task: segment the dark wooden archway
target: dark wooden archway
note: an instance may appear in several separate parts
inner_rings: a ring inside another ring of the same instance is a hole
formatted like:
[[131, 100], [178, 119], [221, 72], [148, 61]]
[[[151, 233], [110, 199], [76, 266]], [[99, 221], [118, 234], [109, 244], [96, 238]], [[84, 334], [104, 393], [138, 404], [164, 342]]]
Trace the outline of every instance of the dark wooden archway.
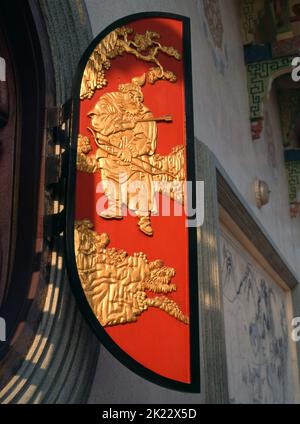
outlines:
[[[7, 339], [6, 344], [0, 343], [0, 360], [4, 359], [11, 350], [22, 351], [30, 342], [30, 337], [24, 325], [29, 316], [33, 335], [35, 326], [38, 322], [39, 310], [36, 294], [43, 289], [38, 287], [42, 246], [42, 240], [44, 200], [44, 138], [46, 95], [45, 85], [46, 73], [42, 57], [40, 39], [32, 22], [32, 15], [27, 1], [18, 1], [11, 2], [4, 0], [0, 6], [0, 56], [4, 58], [6, 63], [6, 81], [1, 83], [0, 128], [0, 205], [0, 255], [1, 261], [0, 294], [0, 315], [6, 319]], [[50, 66], [47, 70], [48, 78], [52, 71]]]

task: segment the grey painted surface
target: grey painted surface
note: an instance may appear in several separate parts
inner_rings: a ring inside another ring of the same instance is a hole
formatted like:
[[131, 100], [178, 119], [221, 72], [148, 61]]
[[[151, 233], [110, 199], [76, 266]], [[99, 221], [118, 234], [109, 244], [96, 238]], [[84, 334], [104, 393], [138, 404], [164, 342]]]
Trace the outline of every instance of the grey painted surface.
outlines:
[[118, 362], [107, 350], [102, 347], [100, 352], [98, 364], [92, 389], [89, 399], [89, 403], [112, 404], [131, 403], [135, 404], [144, 403], [172, 404], [183, 403], [201, 403], [203, 397], [200, 395], [177, 392], [162, 388], [154, 384], [148, 382], [133, 373]]
[[205, 185], [204, 192], [205, 196], [204, 213], [204, 223], [202, 227], [198, 229], [198, 256], [199, 278], [199, 286], [201, 337], [201, 347], [202, 369], [203, 389], [205, 397], [205, 403], [228, 403], [228, 384], [226, 362], [225, 337], [223, 303], [220, 272], [219, 240], [220, 236], [219, 229], [219, 214], [217, 192], [217, 185], [216, 164], [214, 155], [204, 144], [195, 139], [196, 145], [196, 176], [197, 180], [204, 181]]

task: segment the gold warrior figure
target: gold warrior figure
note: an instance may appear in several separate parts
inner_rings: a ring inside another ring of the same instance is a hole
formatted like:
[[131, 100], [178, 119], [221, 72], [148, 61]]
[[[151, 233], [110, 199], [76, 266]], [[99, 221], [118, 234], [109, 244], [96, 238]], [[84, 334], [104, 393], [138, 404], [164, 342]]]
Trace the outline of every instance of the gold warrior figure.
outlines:
[[92, 131], [98, 148], [96, 154], [97, 167], [100, 168], [104, 192], [108, 199], [108, 208], [100, 213], [100, 217], [107, 219], [122, 219], [122, 203], [138, 217], [138, 225], [141, 231], [149, 237], [154, 233], [151, 224], [150, 215], [157, 213], [157, 209], [150, 158], [155, 152], [157, 144], [157, 120], [171, 121], [171, 117], [167, 115], [160, 118], [154, 118], [152, 113], [143, 103], [144, 98], [141, 88], [145, 82], [145, 74], [140, 77], [133, 78], [131, 83], [120, 84], [117, 92], [106, 93], [102, 96], [88, 115], [91, 119]]

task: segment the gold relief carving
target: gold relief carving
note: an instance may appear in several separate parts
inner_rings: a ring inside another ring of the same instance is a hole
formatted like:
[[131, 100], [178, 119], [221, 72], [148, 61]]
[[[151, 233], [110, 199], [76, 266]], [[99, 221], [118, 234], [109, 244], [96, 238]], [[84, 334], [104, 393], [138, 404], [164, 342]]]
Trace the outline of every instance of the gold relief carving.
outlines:
[[179, 203], [184, 204], [184, 193], [185, 171], [185, 149], [183, 145], [179, 145], [174, 147], [169, 155], [163, 155], [155, 154], [149, 159], [152, 166], [153, 173], [152, 173], [154, 181], [160, 183], [155, 186], [157, 192], [159, 192], [170, 197]]
[[94, 173], [96, 172], [98, 168], [98, 164], [95, 156], [92, 155], [90, 156], [87, 155], [92, 151], [92, 147], [89, 138], [85, 136], [83, 136], [79, 134], [78, 136], [77, 147], [77, 170], [84, 172], [90, 173]]
[[[149, 261], [144, 253], [136, 253], [130, 256], [126, 251], [108, 247], [110, 240], [106, 233], [99, 234], [93, 230], [93, 225], [90, 220], [75, 221], [75, 254], [80, 280], [92, 310], [102, 326], [110, 326], [135, 322], [140, 315], [150, 307], [158, 308], [185, 324], [189, 324], [189, 318], [182, 312], [177, 303], [164, 295], [176, 291], [176, 285], [171, 283], [171, 279], [175, 276], [175, 270], [164, 265], [162, 260]], [[161, 296], [149, 296], [150, 292]]]
[[168, 46], [163, 46], [158, 40], [161, 38], [159, 33], [147, 30], [144, 34], [134, 34], [133, 29], [126, 27], [120, 27], [108, 34], [96, 47], [90, 57], [85, 68], [82, 80], [80, 96], [81, 99], [91, 99], [96, 89], [100, 89], [108, 84], [104, 74], [111, 66], [111, 60], [124, 54], [129, 54], [134, 56], [138, 59], [156, 65], [147, 71], [147, 82], [152, 84], [160, 79], [176, 82], [176, 75], [171, 71], [165, 70], [159, 61], [157, 57], [159, 53], [163, 53], [178, 60], [181, 60], [181, 55], [174, 47]]
[[[181, 55], [172, 47], [167, 47], [158, 42], [160, 36], [157, 32], [147, 31], [143, 34], [134, 34], [131, 28], [121, 27], [112, 32], [100, 42], [91, 55], [84, 72], [81, 87], [80, 99], [92, 98], [96, 89], [100, 89], [108, 84], [104, 73], [111, 67], [111, 59], [124, 54], [130, 54], [141, 60], [156, 65], [141, 76], [132, 78], [131, 82], [119, 85], [118, 91], [103, 94], [88, 114], [91, 123], [89, 129], [97, 148], [94, 153], [89, 137], [79, 134], [77, 146], [77, 171], [91, 173], [100, 173], [102, 185], [108, 201], [108, 207], [99, 214], [103, 219], [123, 219], [122, 206], [124, 205], [137, 216], [139, 231], [148, 236], [152, 236], [151, 214], [157, 214], [157, 209], [155, 193], [160, 192], [183, 204], [184, 200], [185, 165], [185, 149], [183, 145], [175, 146], [168, 155], [157, 154], [157, 125], [161, 122], [172, 122], [172, 115], [155, 116], [149, 108], [145, 106], [142, 88], [146, 82], [152, 84], [159, 80], [176, 81], [176, 75], [171, 71], [165, 70], [156, 56], [161, 52], [180, 61]], [[183, 314], [176, 302], [165, 295], [176, 291], [176, 285], [170, 282], [176, 273], [173, 268], [165, 266], [162, 260], [149, 261], [144, 253], [136, 253], [131, 256], [125, 251], [107, 247], [111, 241], [106, 233], [99, 234], [94, 231], [92, 222], [87, 219], [75, 222], [75, 252], [78, 271], [82, 286], [93, 311], [102, 326], [109, 326], [135, 322], [140, 315], [150, 307], [158, 308], [185, 324], [189, 324], [189, 318]], [[143, 182], [144, 195], [138, 184], [136, 191], [128, 189], [129, 184]], [[137, 192], [139, 196], [138, 209], [135, 202]]]
[[[129, 210], [133, 211], [138, 218], [138, 227], [146, 236], [152, 236], [151, 215], [157, 213], [155, 193], [160, 192], [183, 204], [184, 196], [185, 166], [185, 157], [184, 146], [180, 145], [173, 148], [169, 155], [163, 156], [156, 153], [157, 143], [157, 122], [171, 122], [172, 118], [169, 114], [157, 118], [143, 103], [144, 99], [141, 87], [145, 82], [146, 78], [145, 74], [140, 77], [134, 77], [130, 83], [119, 85], [118, 91], [104, 94], [88, 114], [91, 120], [91, 126], [90, 130], [97, 146], [96, 154], [90, 154], [92, 149], [90, 143], [89, 138], [79, 135], [77, 151], [77, 170], [85, 172], [100, 172], [104, 192], [108, 200], [108, 208], [99, 214], [103, 219], [122, 219], [122, 205], [126, 205]], [[135, 201], [139, 195], [139, 208]]]

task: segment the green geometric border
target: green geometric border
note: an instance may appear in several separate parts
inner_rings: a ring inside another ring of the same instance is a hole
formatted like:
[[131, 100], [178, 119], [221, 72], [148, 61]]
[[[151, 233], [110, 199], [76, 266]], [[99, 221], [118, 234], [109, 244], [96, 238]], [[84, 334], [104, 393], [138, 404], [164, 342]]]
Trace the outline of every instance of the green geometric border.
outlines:
[[296, 202], [297, 200], [297, 192], [299, 192], [300, 188], [300, 160], [298, 161], [291, 161], [285, 162], [286, 169], [287, 173], [288, 183], [289, 197], [289, 201], [291, 204]]
[[263, 105], [268, 96], [272, 83], [275, 78], [292, 70], [291, 61], [292, 63], [293, 56], [289, 56], [260, 62], [252, 63], [247, 65], [247, 73], [248, 87], [250, 111], [250, 118], [252, 121], [263, 117]]

